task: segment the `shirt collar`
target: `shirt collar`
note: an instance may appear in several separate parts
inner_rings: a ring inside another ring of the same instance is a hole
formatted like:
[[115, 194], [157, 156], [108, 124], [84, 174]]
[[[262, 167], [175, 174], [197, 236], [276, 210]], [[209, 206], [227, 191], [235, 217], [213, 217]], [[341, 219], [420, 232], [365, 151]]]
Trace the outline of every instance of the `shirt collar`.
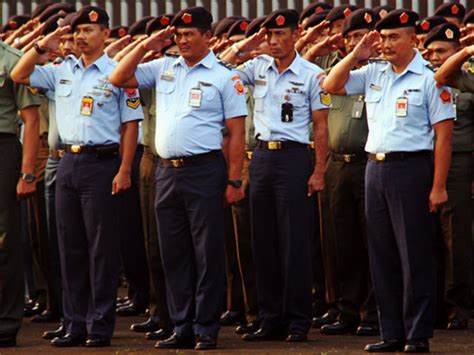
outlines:
[[[415, 53], [415, 55], [412, 59], [411, 61], [405, 69], [402, 74], [406, 73], [406, 72], [410, 71], [416, 74], [420, 74], [421, 75], [423, 71], [424, 61], [424, 60], [420, 53], [417, 49], [414, 49]], [[387, 63], [380, 71], [384, 72], [389, 69], [391, 69], [391, 63]]]
[[[199, 62], [193, 66], [193, 68], [201, 65], [209, 69], [211, 69], [217, 60], [212, 50], [209, 50], [209, 53]], [[182, 56], [180, 56], [174, 61], [173, 66], [181, 65], [185, 68], [189, 67], [188, 66]]]
[[[109, 57], [106, 53], [102, 53], [104, 54], [96, 60], [91, 66], [95, 66], [99, 71], [105, 74], [105, 71], [109, 61]], [[84, 69], [84, 66], [82, 61], [82, 57], [78, 58], [76, 58], [73, 56], [70, 58], [75, 60], [75, 62], [73, 66], [73, 71], [74, 71], [79, 68]]]
[[[299, 54], [298, 54], [295, 49], [295, 54], [296, 54], [294, 59], [288, 68], [287, 68], [283, 71], [285, 72], [289, 70], [292, 71], [295, 75], [299, 75], [301, 63], [301, 58]], [[270, 67], [278, 73], [278, 69], [274, 59], [273, 56], [271, 60], [268, 64], [266, 69], [267, 71]]]

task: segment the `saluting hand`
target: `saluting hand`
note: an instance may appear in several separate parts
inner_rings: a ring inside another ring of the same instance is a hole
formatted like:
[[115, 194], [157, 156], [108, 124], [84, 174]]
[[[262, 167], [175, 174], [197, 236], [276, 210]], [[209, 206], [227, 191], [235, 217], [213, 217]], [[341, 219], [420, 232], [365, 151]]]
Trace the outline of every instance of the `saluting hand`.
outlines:
[[126, 173], [119, 171], [115, 177], [114, 178], [112, 184], [112, 195], [117, 195], [123, 192], [131, 187], [131, 178], [130, 173]]
[[110, 44], [106, 47], [104, 51], [110, 57], [108, 58], [113, 58], [123, 49], [131, 42], [131, 35], [127, 35]]
[[353, 57], [357, 59], [359, 62], [368, 60], [372, 55], [378, 46], [379, 42], [380, 34], [376, 31], [372, 31], [366, 34], [365, 34], [361, 41], [357, 45], [354, 49], [352, 53], [351, 53]]
[[237, 45], [240, 51], [245, 53], [246, 52], [250, 52], [256, 49], [260, 46], [261, 43], [265, 41], [266, 29], [267, 28], [261, 28], [258, 32], [247, 38], [237, 43]]
[[330, 21], [326, 20], [322, 21], [322, 22], [306, 31], [304, 35], [303, 35], [301, 39], [306, 43], [310, 43], [314, 41], [323, 31], [329, 27], [330, 23]]
[[39, 47], [49, 52], [51, 52], [55, 50], [59, 47], [60, 41], [62, 36], [66, 34], [71, 30], [71, 26], [66, 26], [64, 27], [60, 27], [58, 28], [53, 32], [49, 34], [40, 41], [38, 43]]
[[142, 42], [143, 49], [158, 52], [163, 48], [167, 46], [172, 43], [171, 38], [175, 32], [175, 26], [169, 26], [162, 30], [157, 32]]

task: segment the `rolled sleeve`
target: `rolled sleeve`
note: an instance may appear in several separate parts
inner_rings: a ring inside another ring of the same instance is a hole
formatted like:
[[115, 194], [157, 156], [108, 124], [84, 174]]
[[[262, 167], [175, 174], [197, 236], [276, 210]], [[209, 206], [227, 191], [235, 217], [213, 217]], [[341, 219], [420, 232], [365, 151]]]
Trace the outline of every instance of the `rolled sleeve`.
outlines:
[[162, 59], [158, 59], [147, 63], [138, 65], [138, 66], [135, 72], [135, 77], [139, 85], [139, 88], [154, 88], [156, 84], [158, 75], [160, 75], [160, 70]]
[[31, 86], [35, 87], [42, 88], [54, 91], [55, 87], [56, 79], [55, 81], [56, 74], [55, 76], [58, 66], [51, 64], [43, 66], [36, 65], [34, 70], [30, 76], [29, 80]]

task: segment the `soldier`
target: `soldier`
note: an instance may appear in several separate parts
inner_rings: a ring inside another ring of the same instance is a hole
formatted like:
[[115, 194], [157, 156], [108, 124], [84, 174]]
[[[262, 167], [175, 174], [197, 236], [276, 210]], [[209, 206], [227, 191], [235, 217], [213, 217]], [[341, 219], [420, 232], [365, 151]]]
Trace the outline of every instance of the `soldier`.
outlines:
[[437, 7], [434, 13], [435, 16], [439, 16], [444, 17], [447, 21], [455, 24], [459, 28], [461, 27], [463, 19], [466, 13], [466, 9], [463, 5], [456, 1], [449, 1], [442, 4]]
[[[53, 339], [51, 344], [60, 347], [67, 347], [85, 344], [89, 347], [109, 346], [115, 323], [115, 303], [117, 290], [119, 247], [117, 239], [117, 211], [119, 200], [117, 195], [129, 188], [131, 183], [130, 172], [138, 138], [138, 121], [143, 118], [139, 97], [135, 90], [125, 91], [112, 86], [107, 78], [116, 64], [104, 52], [105, 41], [109, 34], [107, 13], [103, 9], [93, 6], [85, 6], [74, 16], [71, 25], [77, 47], [82, 53], [80, 58], [69, 57], [59, 65], [34, 66], [58, 46], [61, 36], [69, 30], [68, 26], [59, 29], [39, 41], [20, 61], [11, 74], [15, 81], [55, 91], [57, 119], [59, 135], [64, 146], [65, 154], [60, 163], [57, 174], [56, 199], [59, 245], [64, 296], [64, 312], [69, 334]], [[120, 160], [118, 144], [122, 144]]]
[[422, 20], [417, 21], [416, 27], [416, 31], [418, 42], [417, 47], [420, 52], [423, 53], [426, 51], [424, 45], [425, 40], [428, 34], [432, 29], [438, 25], [449, 22], [443, 17], [439, 16], [432, 16], [426, 18]]
[[[402, 9], [393, 11], [377, 23], [375, 31], [365, 35], [353, 51], [334, 67], [322, 86], [331, 93], [346, 95], [365, 94], [369, 133], [365, 148], [369, 155], [366, 171], [365, 192], [370, 264], [378, 308], [382, 342], [367, 345], [365, 350], [369, 352], [390, 351], [429, 352], [429, 337], [433, 337], [436, 285], [434, 214], [447, 199], [446, 180], [451, 154], [452, 120], [454, 116], [451, 93], [448, 88], [437, 88], [429, 65], [414, 48], [416, 44], [415, 23], [419, 16], [411, 11]], [[382, 55], [388, 61], [376, 61], [360, 69], [351, 70], [354, 66], [370, 57], [380, 35]], [[434, 149], [434, 167], [432, 154]]]
[[[37, 95], [33, 91], [22, 85], [15, 84], [11, 79], [10, 73], [23, 54], [0, 41], [0, 108], [1, 112], [0, 127], [0, 237], [2, 241], [0, 248], [0, 287], [1, 291], [0, 316], [0, 348], [15, 346], [17, 336], [23, 315], [24, 294], [23, 252], [19, 232], [17, 202], [17, 197], [23, 199], [33, 194], [36, 188], [34, 172], [36, 155], [39, 142], [39, 114], [38, 107], [40, 103]], [[18, 138], [18, 132], [19, 128], [17, 118], [18, 110], [24, 124], [23, 150]]]
[[[212, 15], [201, 6], [180, 10], [171, 23], [173, 27], [161, 31], [142, 42], [121, 61], [111, 77], [112, 83], [127, 87], [156, 87], [156, 148], [161, 159], [156, 172], [156, 196], [155, 207], [162, 262], [166, 277], [168, 297], [168, 307], [174, 326], [174, 333], [171, 337], [156, 344], [156, 348], [184, 348], [193, 347], [197, 350], [216, 348], [222, 302], [224, 275], [224, 215], [223, 200], [232, 205], [244, 197], [240, 179], [244, 155], [244, 118], [246, 114], [244, 88], [237, 75], [217, 61], [209, 46]], [[179, 58], [168, 57], [139, 65], [145, 53], [151, 50], [158, 51], [172, 42], [169, 38], [173, 33], [181, 54]], [[227, 171], [224, 157], [221, 150], [223, 126], [229, 130], [229, 162]]]
[[[241, 337], [248, 341], [259, 341], [282, 337], [289, 342], [305, 341], [311, 325], [312, 310], [311, 303], [311, 241], [314, 219], [314, 213], [311, 196], [323, 188], [323, 175], [327, 144], [327, 109], [330, 105], [330, 97], [321, 90], [319, 84], [325, 74], [321, 69], [301, 58], [295, 51], [295, 44], [298, 38], [298, 13], [294, 10], [276, 10], [267, 17], [258, 33], [238, 43], [224, 60], [234, 62], [239, 56], [251, 51], [257, 47], [265, 34], [272, 57], [264, 54], [244, 63], [238, 70], [245, 84], [254, 85], [253, 95], [255, 102], [254, 113], [255, 135], [257, 142], [250, 166], [250, 199], [252, 242], [257, 275], [258, 304], [262, 322], [259, 330]], [[313, 121], [316, 144], [316, 163], [314, 169], [308, 148], [309, 140], [309, 128]]]
[[[337, 278], [340, 295], [337, 303], [339, 314], [336, 322], [321, 326], [321, 334], [332, 335], [354, 333], [358, 335], [379, 335], [375, 299], [370, 274], [367, 246], [365, 215], [364, 180], [367, 159], [364, 149], [368, 132], [364, 95], [346, 96], [332, 95], [333, 105], [329, 112], [328, 123], [330, 152], [326, 167], [325, 180], [325, 189], [323, 193], [323, 223], [328, 223], [322, 236], [323, 239], [334, 238], [335, 249], [334, 253], [337, 261]], [[342, 31], [344, 38], [346, 53], [350, 53], [366, 33], [373, 29], [379, 18], [376, 13], [368, 9], [360, 9], [351, 13], [344, 21]], [[359, 62], [355, 68], [361, 68], [367, 62]]]

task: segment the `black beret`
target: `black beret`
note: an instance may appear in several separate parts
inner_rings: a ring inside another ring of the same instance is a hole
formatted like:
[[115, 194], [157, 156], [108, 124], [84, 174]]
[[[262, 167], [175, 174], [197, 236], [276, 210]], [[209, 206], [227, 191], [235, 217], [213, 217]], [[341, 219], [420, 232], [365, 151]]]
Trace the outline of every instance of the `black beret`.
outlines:
[[33, 19], [41, 15], [43, 11], [44, 11], [50, 6], [54, 4], [54, 2], [50, 1], [49, 2], [45, 2], [37, 5], [35, 9], [33, 11], [31, 17]]
[[237, 21], [241, 19], [243, 19], [243, 17], [237, 16], [230, 16], [224, 18], [218, 22], [217, 22], [214, 32], [213, 30], [213, 35], [219, 37], [227, 33], [230, 27]]
[[42, 32], [42, 35], [46, 36], [48, 34], [54, 31], [59, 27], [63, 27], [61, 25], [65, 16], [64, 14], [60, 14], [58, 13], [48, 18], [45, 22], [45, 27]]
[[252, 20], [249, 24], [245, 32], [245, 36], [248, 37], [249, 37], [258, 32], [261, 28], [261, 24], [266, 20], [266, 16], [262, 16]]
[[57, 3], [51, 5], [44, 10], [39, 17], [39, 22], [43, 22], [47, 21], [50, 17], [57, 14], [61, 14], [65, 16], [70, 13], [72, 13], [76, 11], [75, 6], [67, 3]]
[[148, 22], [146, 26], [146, 34], [149, 35], [158, 30], [161, 30], [167, 27], [171, 24], [171, 22], [175, 15], [173, 14], [166, 14], [159, 16], [149, 21]]
[[116, 27], [112, 27], [110, 33], [109, 38], [113, 38], [118, 39], [125, 37], [128, 33], [129, 28], [126, 26], [114, 26]]
[[297, 11], [292, 9], [280, 9], [274, 11], [267, 16], [266, 20], [262, 23], [261, 27], [272, 28], [281, 28], [292, 27], [296, 28], [298, 25], [299, 15]]
[[415, 12], [410, 10], [404, 9], [397, 9], [390, 12], [387, 16], [383, 18], [375, 25], [375, 29], [380, 32], [383, 29], [390, 29], [408, 27], [416, 27], [416, 22], [419, 18], [419, 15]]
[[92, 6], [84, 6], [79, 10], [71, 21], [71, 23], [73, 32], [78, 25], [87, 24], [97, 24], [104, 25], [108, 27], [109, 23], [109, 17], [106, 11], [100, 7]]
[[457, 2], [449, 1], [451, 2], [441, 4], [436, 10], [435, 9], [434, 15], [439, 16], [449, 17], [453, 17], [457, 18], [461, 20], [464, 18], [466, 12], [466, 8], [461, 4]]
[[470, 23], [474, 23], [474, 9], [471, 9], [466, 15], [463, 20], [463, 23], [466, 24]]
[[416, 34], [427, 34], [432, 29], [437, 26], [448, 22], [444, 17], [438, 16], [431, 16], [421, 20], [417, 21], [416, 28]]
[[203, 7], [192, 7], [185, 9], [179, 11], [172, 20], [171, 25], [177, 28], [198, 28], [211, 29], [211, 25], [213, 20], [211, 13]]
[[304, 8], [300, 15], [299, 20], [300, 24], [304, 19], [308, 18], [314, 14], [316, 14], [320, 13], [324, 11], [331, 10], [333, 7], [329, 4], [322, 2], [314, 2], [310, 4], [305, 8]]
[[341, 6], [337, 6], [332, 9], [331, 9], [326, 18], [327, 21], [333, 22], [339, 20], [343, 20], [349, 16], [352, 12], [358, 9], [356, 6], [352, 5], [339, 5]]
[[146, 34], [146, 27], [148, 22], [154, 19], [154, 17], [152, 16], [146, 16], [135, 22], [129, 27], [128, 34], [132, 36]]
[[380, 19], [377, 13], [370, 9], [358, 9], [350, 14], [343, 22], [342, 33], [345, 37], [349, 32], [360, 29], [367, 29], [372, 30], [375, 26], [375, 25]]
[[231, 36], [238, 35], [245, 35], [245, 32], [248, 27], [249, 23], [249, 21], [245, 19], [241, 20], [239, 20], [235, 22], [234, 23], [229, 29], [227, 33], [227, 38], [230, 38]]
[[455, 24], [449, 23], [444, 23], [446, 24], [441, 24], [435, 27], [429, 32], [427, 37], [424, 43], [424, 47], [427, 48], [429, 44], [435, 41], [452, 42], [458, 44], [461, 36], [459, 28]]
[[2, 33], [8, 31], [12, 30], [16, 30], [20, 27], [26, 23], [31, 19], [30, 16], [26, 15], [14, 15], [9, 18], [4, 26], [3, 26], [1, 31]]
[[324, 10], [324, 11], [317, 13], [312, 14], [308, 19], [304, 27], [304, 30], [309, 29], [307, 28], [313, 27], [319, 24], [325, 20], [329, 12], [329, 10]]
[[382, 18], [386, 16], [390, 11], [394, 10], [394, 7], [387, 5], [382, 5], [374, 8], [373, 9], [374, 12], [377, 13], [380, 18]]

